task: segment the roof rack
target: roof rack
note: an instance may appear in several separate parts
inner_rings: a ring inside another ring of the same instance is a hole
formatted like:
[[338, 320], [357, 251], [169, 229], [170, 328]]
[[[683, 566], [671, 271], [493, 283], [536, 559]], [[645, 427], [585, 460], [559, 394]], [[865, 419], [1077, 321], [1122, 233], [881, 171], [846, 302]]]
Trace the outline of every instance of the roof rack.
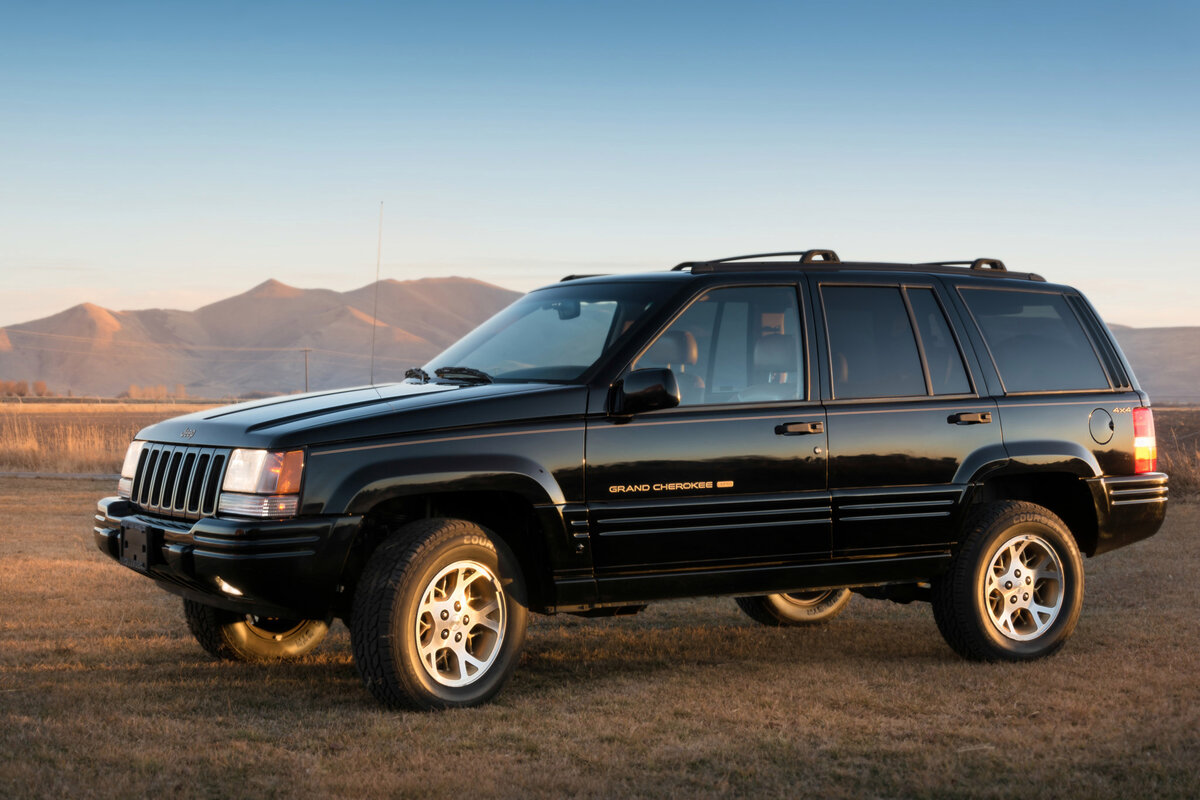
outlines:
[[593, 274], [570, 274], [560, 279], [560, 282], [565, 282], [587, 278], [601, 277], [607, 274], [603, 273], [595, 273]]
[[971, 261], [947, 261], [925, 262], [917, 266], [958, 266], [967, 265], [970, 269], [977, 270], [989, 269], [1001, 271], [1007, 271], [1006, 267], [1002, 261], [998, 259], [986, 258], [978, 258]]
[[[687, 261], [673, 267], [672, 271], [690, 270], [694, 274], [725, 272], [787, 271], [811, 269], [837, 271], [853, 271], [928, 272], [946, 274], [962, 274], [968, 272], [987, 272], [1004, 273], [996, 276], [1009, 279], [1045, 282], [1045, 278], [1035, 273], [1009, 271], [1001, 260], [989, 258], [979, 258], [971, 260], [927, 262], [919, 263], [843, 262], [833, 250], [811, 249], [804, 251], [766, 253], [700, 261]], [[759, 260], [783, 256], [797, 256], [797, 261], [765, 261]]]
[[672, 271], [679, 271], [690, 268], [694, 272], [715, 271], [710, 267], [706, 270], [705, 265], [723, 264], [732, 262], [784, 256], [799, 256], [798, 262], [802, 264], [821, 263], [840, 263], [840, 259], [834, 251], [823, 249], [811, 249], [803, 251], [790, 251], [754, 254], [702, 261], [690, 261], [681, 263], [674, 267]]

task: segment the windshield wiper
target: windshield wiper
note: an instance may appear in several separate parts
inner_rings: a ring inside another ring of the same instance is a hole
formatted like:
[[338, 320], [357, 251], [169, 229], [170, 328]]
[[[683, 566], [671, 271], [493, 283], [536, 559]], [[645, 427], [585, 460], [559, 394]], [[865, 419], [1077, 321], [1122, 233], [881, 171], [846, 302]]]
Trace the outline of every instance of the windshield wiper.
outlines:
[[421, 381], [421, 383], [428, 383], [430, 380], [430, 376], [420, 367], [407, 369], [404, 375], [405, 379], [417, 379]]
[[451, 367], [443, 367], [435, 369], [435, 373], [437, 377], [449, 380], [483, 384], [489, 384], [494, 382], [493, 378], [485, 372], [473, 368], [462, 366], [453, 366]]

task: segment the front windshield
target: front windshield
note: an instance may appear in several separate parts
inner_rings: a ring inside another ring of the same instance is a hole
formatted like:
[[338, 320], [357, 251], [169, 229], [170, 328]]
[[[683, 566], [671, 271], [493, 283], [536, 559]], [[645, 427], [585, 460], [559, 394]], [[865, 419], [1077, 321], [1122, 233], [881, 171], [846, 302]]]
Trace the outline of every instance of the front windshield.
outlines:
[[424, 366], [433, 375], [438, 369], [463, 368], [481, 371], [495, 381], [520, 380], [572, 381], [577, 379], [604, 354], [623, 342], [626, 334], [659, 303], [672, 287], [656, 283], [607, 283], [565, 284], [531, 292], [494, 316]]

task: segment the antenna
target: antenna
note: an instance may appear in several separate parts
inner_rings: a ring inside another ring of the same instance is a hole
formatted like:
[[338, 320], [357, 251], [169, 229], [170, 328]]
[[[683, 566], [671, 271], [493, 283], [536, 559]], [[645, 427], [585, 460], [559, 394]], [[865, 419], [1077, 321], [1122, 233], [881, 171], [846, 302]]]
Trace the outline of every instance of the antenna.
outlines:
[[372, 322], [370, 373], [370, 385], [374, 385], [375, 346], [376, 334], [378, 299], [380, 275], [383, 210], [383, 201], [380, 202], [377, 246], [377, 264], [375, 280]]

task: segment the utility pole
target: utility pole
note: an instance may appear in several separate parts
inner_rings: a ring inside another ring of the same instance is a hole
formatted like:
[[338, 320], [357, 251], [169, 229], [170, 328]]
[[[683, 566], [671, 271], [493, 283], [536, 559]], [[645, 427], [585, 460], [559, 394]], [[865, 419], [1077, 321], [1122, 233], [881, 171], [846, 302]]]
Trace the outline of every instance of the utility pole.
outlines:
[[304, 358], [305, 392], [309, 392], [309, 380], [308, 357], [311, 348], [303, 348]]
[[371, 333], [370, 385], [374, 386], [375, 346], [379, 287], [381, 258], [383, 213], [383, 201], [380, 201], [377, 243], [377, 259], [376, 278], [374, 288], [374, 297]]

